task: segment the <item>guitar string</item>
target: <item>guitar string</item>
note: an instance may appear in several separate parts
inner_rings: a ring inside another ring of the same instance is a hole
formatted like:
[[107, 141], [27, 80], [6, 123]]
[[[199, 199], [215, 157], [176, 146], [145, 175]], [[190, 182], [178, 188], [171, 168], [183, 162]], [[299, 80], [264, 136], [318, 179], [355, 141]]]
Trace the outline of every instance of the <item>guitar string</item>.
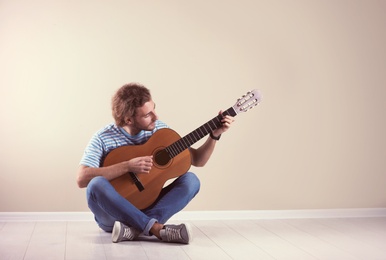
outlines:
[[[186, 136], [180, 139], [166, 148], [167, 151], [171, 154], [171, 158], [173, 158], [196, 142], [201, 139], [209, 133], [209, 132], [214, 130], [218, 128], [213, 120], [217, 120], [217, 123], [219, 127], [221, 124], [221, 120], [217, 117], [215, 117], [215, 118], [193, 131]], [[210, 123], [213, 123], [214, 126], [211, 126]]]
[[[222, 114], [210, 120], [206, 123], [200, 127], [196, 129], [184, 137], [175, 142], [164, 149], [168, 152], [170, 158], [173, 158], [186, 149], [196, 142], [201, 139], [209, 133], [214, 130], [221, 126], [221, 120], [222, 116], [227, 115], [231, 115], [231, 109], [233, 109], [233, 107], [231, 107]], [[232, 113], [235, 115], [235, 112]], [[210, 124], [212, 123], [213, 125]]]

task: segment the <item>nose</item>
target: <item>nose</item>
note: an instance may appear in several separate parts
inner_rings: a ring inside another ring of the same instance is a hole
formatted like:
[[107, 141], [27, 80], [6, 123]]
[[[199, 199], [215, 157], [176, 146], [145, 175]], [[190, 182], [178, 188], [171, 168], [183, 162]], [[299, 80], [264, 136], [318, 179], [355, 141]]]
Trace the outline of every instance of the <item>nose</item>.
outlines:
[[154, 110], [152, 114], [153, 114], [153, 118], [154, 122], [156, 120], [158, 120], [158, 116], [156, 112]]

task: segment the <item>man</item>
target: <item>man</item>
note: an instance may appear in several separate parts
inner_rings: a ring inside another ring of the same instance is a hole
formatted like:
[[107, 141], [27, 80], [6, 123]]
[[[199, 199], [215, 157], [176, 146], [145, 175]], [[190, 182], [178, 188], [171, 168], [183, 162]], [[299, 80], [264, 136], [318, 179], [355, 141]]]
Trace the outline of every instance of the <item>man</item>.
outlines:
[[[112, 100], [112, 113], [116, 124], [110, 124], [97, 132], [91, 139], [81, 160], [77, 176], [77, 183], [80, 188], [87, 188], [87, 197], [88, 205], [95, 217], [96, 221], [100, 228], [107, 232], [112, 232], [112, 241], [117, 242], [128, 240], [134, 240], [141, 234], [148, 236], [154, 235], [162, 241], [188, 244], [191, 239], [191, 233], [187, 224], [173, 225], [165, 224], [169, 218], [184, 208], [199, 191], [200, 183], [196, 175], [192, 172], [188, 172], [179, 177], [166, 187], [162, 189], [161, 193], [155, 202], [150, 206], [142, 210], [137, 208], [118, 193], [110, 183], [111, 180], [129, 172], [141, 174], [150, 174], [153, 164], [153, 159], [151, 155], [138, 157], [112, 165], [103, 167], [103, 160], [109, 152], [123, 145], [137, 145], [144, 144], [157, 130], [169, 127], [159, 119], [155, 111], [155, 104], [148, 89], [140, 84], [131, 83], [123, 86], [117, 91]], [[222, 120], [222, 126], [214, 130], [205, 142], [198, 149], [190, 148], [192, 166], [204, 166], [209, 159], [221, 134], [228, 130], [234, 119], [230, 116], [224, 116]]]

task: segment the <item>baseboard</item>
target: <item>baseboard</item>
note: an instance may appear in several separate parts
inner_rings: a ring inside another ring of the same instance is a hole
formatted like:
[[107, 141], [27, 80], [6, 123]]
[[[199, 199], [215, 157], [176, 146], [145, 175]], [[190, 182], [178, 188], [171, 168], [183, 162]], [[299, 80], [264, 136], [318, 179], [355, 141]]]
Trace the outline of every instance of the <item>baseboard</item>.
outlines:
[[[386, 217], [386, 208], [358, 208], [356, 209], [321, 209], [299, 210], [252, 210], [230, 211], [182, 211], [173, 216], [171, 220], [183, 220], [187, 221], [192, 220], [229, 220], [234, 219], [238, 220], [257, 219], [279, 219], [324, 218], [352, 218], [375, 217]], [[0, 212], [0, 222], [27, 222], [32, 221], [36, 222], [43, 221], [93, 221], [93, 216], [91, 212]]]
[[93, 221], [93, 214], [90, 212], [0, 212], [0, 222], [27, 222], [34, 221], [32, 222], [57, 221]]
[[279, 219], [324, 218], [350, 218], [373, 217], [386, 217], [386, 208], [358, 208], [356, 209], [320, 209], [298, 210], [274, 210], [232, 211], [183, 211], [176, 214], [172, 219], [185, 220], [224, 220], [239, 219], [243, 220], [252, 219]]

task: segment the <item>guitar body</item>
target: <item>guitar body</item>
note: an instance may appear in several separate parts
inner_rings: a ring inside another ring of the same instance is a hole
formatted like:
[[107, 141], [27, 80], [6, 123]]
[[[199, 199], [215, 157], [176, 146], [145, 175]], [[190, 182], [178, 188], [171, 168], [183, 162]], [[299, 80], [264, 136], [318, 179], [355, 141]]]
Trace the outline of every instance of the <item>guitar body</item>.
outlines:
[[157, 158], [156, 153], [164, 149], [171, 144], [181, 138], [176, 132], [170, 129], [165, 128], [156, 131], [150, 139], [144, 145], [128, 146], [123, 146], [113, 150], [106, 157], [103, 163], [103, 166], [109, 166], [138, 157], [153, 155], [153, 166], [150, 173], [140, 173], [136, 174], [144, 188], [141, 192], [134, 182], [129, 173], [123, 175], [110, 181], [112, 185], [118, 193], [129, 201], [135, 206], [140, 209], [144, 209], [152, 204], [158, 197], [166, 181], [180, 176], [186, 173], [189, 169], [191, 165], [191, 158], [189, 150], [186, 149], [173, 158], [171, 158], [166, 164], [165, 161], [157, 162]]

